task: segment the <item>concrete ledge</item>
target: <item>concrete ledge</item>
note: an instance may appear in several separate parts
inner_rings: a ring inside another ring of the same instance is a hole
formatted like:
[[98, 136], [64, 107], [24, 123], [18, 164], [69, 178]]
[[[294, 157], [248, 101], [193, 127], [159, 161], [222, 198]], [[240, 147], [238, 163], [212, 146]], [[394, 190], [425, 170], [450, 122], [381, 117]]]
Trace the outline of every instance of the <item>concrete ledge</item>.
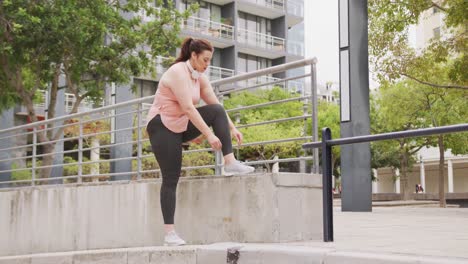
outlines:
[[441, 257], [380, 253], [336, 251], [333, 247], [314, 247], [273, 244], [255, 244], [222, 243], [204, 246], [188, 246], [172, 248], [168, 247], [156, 247], [98, 250], [28, 255], [22, 256], [0, 257], [0, 264], [47, 264], [51, 263], [58, 264], [154, 264], [220, 264], [224, 263], [249, 264], [339, 264], [343, 263], [350, 264], [439, 264], [457, 264], [468, 263], [468, 259], [448, 257]]
[[[111, 182], [103, 184], [88, 184], [64, 186], [42, 186], [5, 190], [0, 190], [0, 256], [113, 248], [144, 247], [161, 245], [163, 240], [163, 224], [159, 200], [160, 180], [135, 182]], [[189, 244], [210, 244], [224, 241], [273, 243], [293, 241], [316, 240], [321, 241], [323, 237], [322, 220], [322, 200], [321, 175], [286, 173], [258, 174], [227, 177], [217, 176], [181, 178], [178, 188], [175, 222], [179, 233]], [[121, 263], [117, 256], [115, 263]]]

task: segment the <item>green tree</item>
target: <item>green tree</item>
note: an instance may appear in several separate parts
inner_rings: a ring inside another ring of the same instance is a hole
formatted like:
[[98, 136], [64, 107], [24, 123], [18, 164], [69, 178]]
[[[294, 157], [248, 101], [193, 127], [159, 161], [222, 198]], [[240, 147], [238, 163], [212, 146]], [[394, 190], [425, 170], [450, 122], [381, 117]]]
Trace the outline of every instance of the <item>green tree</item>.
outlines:
[[[303, 120], [298, 120], [241, 128], [240, 129], [244, 136], [245, 143], [266, 141], [273, 140], [299, 137], [311, 132], [304, 132], [304, 128], [306, 125]], [[284, 103], [255, 108], [241, 111], [238, 125], [250, 124], [284, 118], [300, 116], [303, 115], [303, 104], [299, 101], [293, 101]], [[300, 141], [299, 141], [271, 144], [262, 144], [242, 147], [239, 151], [240, 158], [250, 160], [270, 160], [277, 156], [280, 158], [286, 158], [303, 156], [303, 152]], [[228, 99], [224, 101], [225, 109], [233, 109], [238, 107], [270, 102], [271, 101], [292, 98], [293, 96], [277, 86], [270, 90], [259, 90], [252, 92], [243, 92], [234, 94]], [[232, 120], [236, 120], [236, 113], [232, 112], [230, 114]], [[270, 172], [271, 168], [267, 162], [264, 165]]]
[[[318, 105], [318, 127], [321, 128], [326, 127], [330, 128], [332, 134], [332, 138], [340, 138], [340, 114], [339, 105], [334, 103], [330, 103], [325, 101], [320, 101]], [[337, 178], [339, 178], [341, 174], [339, 168], [341, 158], [340, 153], [340, 147], [335, 145], [332, 149], [332, 169], [333, 175]], [[319, 132], [319, 139], [320, 141], [322, 136], [320, 130]]]
[[[70, 113], [76, 112], [80, 103], [86, 98], [90, 100], [101, 101], [106, 83], [127, 83], [131, 76], [138, 76], [155, 71], [153, 63], [157, 55], [168, 56], [180, 42], [178, 36], [182, 19], [186, 19], [197, 6], [193, 6], [182, 13], [176, 10], [171, 1], [159, 1], [145, 0], [107, 1], [100, 0], [92, 1], [71, 0], [67, 1], [48, 1], [6, 0], [0, 2], [0, 29], [2, 33], [0, 40], [0, 110], [21, 102], [27, 108], [28, 114], [33, 122], [38, 121], [32, 101], [38, 90], [44, 90], [50, 84], [50, 102], [48, 108], [48, 118], [54, 118], [60, 77], [65, 79], [67, 89], [75, 95], [76, 101]], [[38, 133], [38, 140], [43, 143], [44, 154], [52, 153], [55, 143], [50, 142], [58, 139], [63, 134], [63, 128], [58, 128], [54, 134], [52, 129]], [[43, 156], [43, 166], [52, 164], [53, 155]], [[50, 168], [41, 170], [41, 177], [49, 177]], [[154, 17], [153, 21], [147, 21], [141, 16]]]
[[[421, 128], [441, 126], [462, 123], [468, 119], [468, 107], [466, 103], [468, 97], [468, 93], [463, 90], [434, 88], [426, 86], [411, 80], [407, 80], [392, 84], [382, 85], [376, 100], [372, 100], [371, 107], [372, 132], [379, 133]], [[447, 135], [439, 135], [435, 137], [421, 137], [408, 139], [399, 139], [395, 141], [387, 141], [375, 143], [372, 148], [373, 158], [373, 168], [388, 166], [401, 169], [401, 188], [404, 200], [409, 198], [411, 188], [407, 184], [407, 172], [415, 161], [414, 155], [424, 146], [438, 146], [440, 151], [439, 170], [439, 189], [440, 205], [445, 207], [444, 184], [444, 165], [445, 161], [444, 154], [445, 150], [450, 148], [454, 154], [466, 154], [468, 150], [468, 133], [455, 133]]]
[[[402, 0], [370, 0], [368, 4], [369, 14], [369, 45], [370, 63], [374, 68], [379, 81], [398, 81], [402, 76], [428, 86], [440, 88], [453, 88], [468, 89], [468, 59], [465, 54], [468, 46], [466, 26], [468, 18], [468, 2], [464, 0], [443, 0], [439, 1], [421, 0], [406, 1]], [[423, 12], [433, 9], [444, 14], [445, 33], [444, 37], [432, 39], [429, 45], [419, 52], [410, 47], [408, 42], [409, 26], [414, 25], [423, 17]], [[437, 67], [441, 65], [447, 69], [442, 75], [435, 75], [426, 65]], [[424, 67], [425, 71], [420, 70], [420, 66]]]
[[[465, 53], [468, 47], [466, 26], [467, 22], [468, 2], [463, 0], [446, 0], [436, 1], [424, 0], [404, 1], [382, 0], [371, 0], [369, 4], [369, 47], [371, 63], [381, 84], [381, 97], [378, 104], [378, 114], [374, 115], [376, 121], [371, 123], [379, 130], [387, 132], [421, 127], [440, 126], [464, 122], [468, 119], [465, 105], [468, 94], [468, 75], [466, 71], [468, 60]], [[445, 207], [444, 186], [444, 152], [447, 147], [453, 148], [454, 153], [462, 153], [467, 151], [459, 144], [466, 145], [466, 134], [455, 134], [446, 136], [440, 134], [436, 141], [430, 138], [422, 139], [413, 139], [409, 142], [400, 140], [400, 147], [397, 148], [400, 155], [398, 163], [390, 156], [396, 149], [389, 143], [381, 142], [374, 144], [373, 153], [376, 157], [376, 167], [385, 164], [402, 168], [402, 190], [406, 182], [405, 167], [409, 167], [413, 160], [412, 156], [422, 145], [429, 145], [438, 146], [440, 151], [439, 172], [439, 189], [440, 205]], [[410, 47], [408, 40], [409, 29], [410, 25], [417, 24], [430, 9], [444, 14], [445, 34], [441, 37], [435, 37], [421, 50], [416, 50]], [[404, 199], [408, 198], [408, 190], [404, 189]], [[388, 148], [389, 152], [381, 151]]]
[[[387, 83], [381, 86], [377, 100], [378, 110], [373, 107], [371, 109], [376, 111], [371, 114], [372, 122], [372, 131], [379, 133], [398, 131], [421, 128], [429, 126], [426, 119], [420, 117], [421, 109], [414, 101], [420, 96], [417, 89], [412, 89], [406, 81], [394, 84]], [[376, 155], [373, 159], [373, 166], [389, 166], [400, 169], [400, 188], [403, 200], [409, 200], [412, 192], [408, 182], [408, 173], [415, 161], [414, 155], [424, 146], [427, 145], [426, 139], [422, 138], [402, 138], [391, 141], [373, 144], [372, 153]], [[398, 156], [398, 162], [393, 158]]]
[[[301, 120], [292, 121], [241, 128], [246, 143], [299, 137], [312, 135], [311, 126], [312, 121], [310, 118], [305, 121]], [[303, 116], [305, 107], [308, 114], [312, 113], [310, 104], [304, 106], [304, 102], [300, 101], [291, 101], [284, 103], [271, 105], [235, 112], [230, 112], [231, 119], [235, 121], [238, 114], [239, 120], [239, 125], [256, 123], [291, 117]], [[239, 153], [243, 159], [256, 160], [270, 160], [277, 156], [280, 158], [293, 158], [306, 155], [302, 147], [303, 142], [299, 141], [251, 146], [241, 148]], [[277, 87], [273, 89], [269, 90], [259, 90], [252, 92], [243, 92], [234, 94], [228, 99], [223, 102], [227, 110], [241, 107], [296, 97]], [[318, 123], [319, 127], [329, 127], [332, 131], [332, 138], [338, 138], [340, 134], [340, 129], [339, 106], [335, 104], [324, 101], [320, 101], [318, 107]], [[333, 147], [332, 153], [333, 173], [337, 178], [340, 174], [339, 170], [340, 150], [338, 147]], [[265, 163], [267, 170], [271, 169], [269, 165]]]
[[[421, 95], [419, 104], [422, 109], [422, 112], [426, 114], [425, 118], [428, 120], [431, 126], [435, 127], [460, 123], [465, 122], [468, 118], [468, 92], [458, 90], [437, 89], [429, 87], [423, 87], [419, 84], [413, 83], [417, 88]], [[441, 134], [436, 136], [437, 140], [427, 140], [434, 146], [439, 148], [439, 196], [440, 207], [446, 207], [444, 180], [445, 178], [445, 153], [446, 149], [451, 149], [453, 154], [464, 154], [468, 153], [468, 133], [455, 133], [446, 135]]]

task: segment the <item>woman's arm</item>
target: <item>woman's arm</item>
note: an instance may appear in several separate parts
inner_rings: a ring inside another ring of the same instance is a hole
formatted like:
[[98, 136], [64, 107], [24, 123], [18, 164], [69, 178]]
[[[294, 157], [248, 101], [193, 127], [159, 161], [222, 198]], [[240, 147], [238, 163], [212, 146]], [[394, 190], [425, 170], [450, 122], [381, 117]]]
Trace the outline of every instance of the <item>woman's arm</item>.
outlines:
[[[212, 87], [210, 82], [206, 76], [202, 75], [200, 78], [200, 89], [201, 97], [206, 104], [220, 104], [220, 103]], [[242, 143], [243, 138], [242, 133], [238, 131], [234, 124], [227, 113], [226, 113], [231, 131], [233, 135], [236, 139], [239, 145]]]
[[204, 121], [203, 119], [193, 104], [192, 99], [191, 84], [189, 79], [177, 75], [176, 71], [168, 71], [164, 79], [164, 84], [171, 89], [177, 99], [182, 110], [187, 116], [194, 125], [207, 139], [213, 149], [217, 150], [221, 150], [221, 142], [215, 135]]

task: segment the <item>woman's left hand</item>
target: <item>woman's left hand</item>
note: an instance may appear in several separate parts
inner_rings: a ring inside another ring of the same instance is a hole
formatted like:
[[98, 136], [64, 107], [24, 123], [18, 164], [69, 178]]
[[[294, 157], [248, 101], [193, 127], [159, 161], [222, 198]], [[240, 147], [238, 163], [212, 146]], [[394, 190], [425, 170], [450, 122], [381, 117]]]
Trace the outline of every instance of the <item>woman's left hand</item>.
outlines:
[[243, 140], [243, 136], [241, 132], [236, 129], [238, 128], [233, 127], [231, 130], [232, 135], [236, 140], [239, 146], [241, 145]]

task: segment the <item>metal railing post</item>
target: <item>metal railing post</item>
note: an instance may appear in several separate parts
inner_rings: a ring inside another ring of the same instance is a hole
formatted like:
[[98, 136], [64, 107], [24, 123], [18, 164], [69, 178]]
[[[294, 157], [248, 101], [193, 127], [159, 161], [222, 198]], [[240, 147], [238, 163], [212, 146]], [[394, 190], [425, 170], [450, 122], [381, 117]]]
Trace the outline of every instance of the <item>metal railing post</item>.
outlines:
[[[311, 93], [312, 115], [312, 141], [314, 142], [318, 141], [318, 112], [317, 105], [318, 101], [317, 96], [317, 89], [316, 66], [316, 62], [311, 63]], [[318, 174], [319, 172], [319, 152], [317, 148], [316, 148], [314, 149], [313, 150], [313, 173]]]
[[36, 164], [37, 146], [37, 131], [36, 127], [33, 127], [33, 137], [32, 156], [32, 163], [31, 182], [31, 186], [33, 186], [35, 185], [36, 173]]
[[333, 242], [333, 210], [332, 183], [332, 173], [331, 160], [332, 146], [327, 145], [327, 141], [331, 140], [331, 132], [329, 128], [322, 128], [322, 166], [323, 198], [323, 228], [324, 242]]
[[142, 146], [141, 141], [142, 137], [141, 130], [141, 118], [142, 104], [140, 103], [138, 103], [137, 110], [137, 179], [140, 180], [141, 180], [142, 163], [141, 159], [142, 153]]
[[[215, 151], [215, 175], [221, 175], [222, 173], [223, 160], [222, 153], [221, 151]], [[219, 101], [223, 106], [223, 95], [220, 95], [219, 86], [215, 86], [214, 88], [216, 96], [217, 96]]]
[[77, 181], [78, 183], [82, 183], [82, 175], [83, 173], [82, 169], [83, 155], [83, 124], [81, 120], [80, 119], [79, 126], [79, 130], [78, 149], [78, 177]]

